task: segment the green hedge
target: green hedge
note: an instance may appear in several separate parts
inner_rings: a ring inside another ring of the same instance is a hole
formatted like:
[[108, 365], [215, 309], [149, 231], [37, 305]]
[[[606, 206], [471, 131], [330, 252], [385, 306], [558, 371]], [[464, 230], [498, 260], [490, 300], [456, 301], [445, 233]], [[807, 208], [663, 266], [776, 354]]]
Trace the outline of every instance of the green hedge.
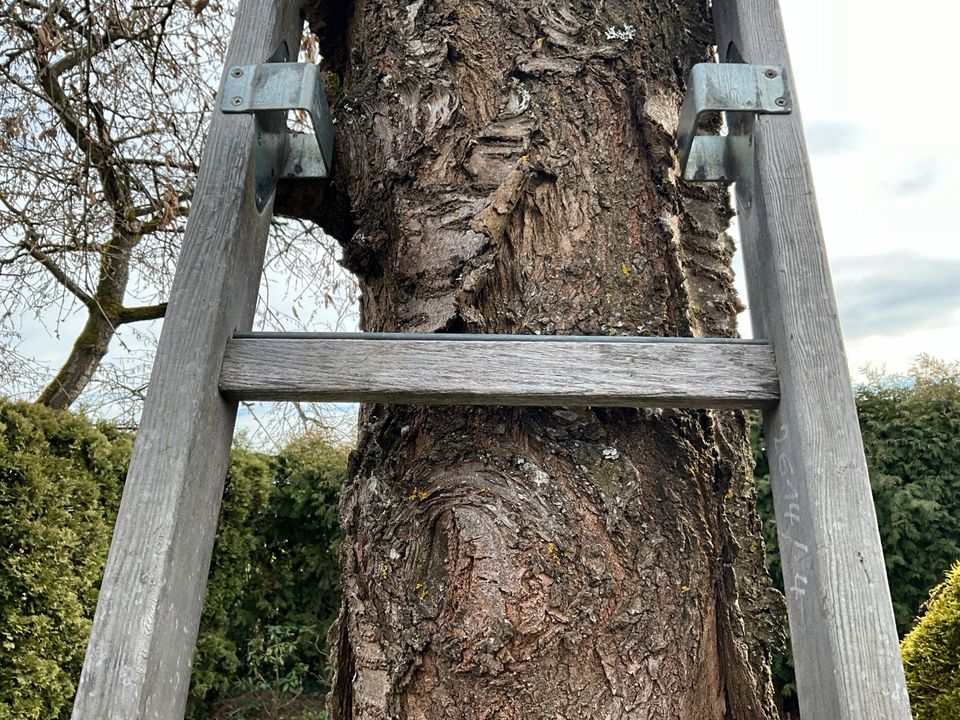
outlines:
[[922, 358], [906, 377], [875, 377], [857, 393], [857, 402], [898, 630], [902, 637], [915, 622], [931, 588], [941, 580], [945, 571], [960, 557], [960, 388], [960, 368], [955, 364], [940, 363], [929, 358]]
[[901, 647], [914, 720], [946, 720], [960, 717], [960, 561], [948, 572], [946, 580], [932, 591], [925, 612], [913, 630], [904, 639]]
[[255, 621], [245, 606], [249, 593], [253, 590], [254, 558], [260, 551], [263, 543], [256, 530], [258, 519], [269, 502], [276, 463], [272, 458], [251, 452], [234, 450], [231, 455], [210, 571], [194, 662], [190, 695], [190, 714], [201, 715], [206, 700], [229, 694], [243, 670], [245, 649]]
[[[231, 696], [248, 694], [250, 705], [264, 704], [259, 699], [323, 691], [327, 672], [325, 633], [339, 606], [337, 495], [345, 473], [346, 451], [317, 436], [297, 440], [275, 457], [237, 450], [232, 452], [199, 636], [190, 697], [190, 715], [202, 718]], [[0, 601], [0, 720], [51, 720], [69, 717], [133, 438], [67, 412], [56, 412], [37, 406], [0, 400]]]
[[324, 693], [328, 678], [326, 634], [339, 608], [340, 594], [338, 560], [340, 536], [337, 507], [339, 490], [346, 472], [347, 449], [332, 446], [321, 436], [310, 436], [294, 441], [275, 458], [235, 451], [231, 464], [199, 638], [191, 694], [191, 714], [200, 718], [240, 694], [257, 717], [271, 717], [269, 706], [285, 704], [277, 696]]
[[0, 718], [42, 720], [67, 717], [81, 666], [129, 451], [130, 439], [104, 426], [96, 426], [79, 417], [31, 405], [0, 403], [0, 548], [0, 702]]

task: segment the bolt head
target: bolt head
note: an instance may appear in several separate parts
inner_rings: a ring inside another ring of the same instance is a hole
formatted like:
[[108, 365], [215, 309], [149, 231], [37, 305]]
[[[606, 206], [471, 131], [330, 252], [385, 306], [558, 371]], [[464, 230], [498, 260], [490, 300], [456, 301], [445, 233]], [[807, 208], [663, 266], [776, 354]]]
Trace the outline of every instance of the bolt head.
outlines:
[[233, 68], [230, 73], [232, 77], [237, 78], [241, 77], [245, 74], [241, 68]]
[[771, 79], [777, 77], [777, 72], [772, 69], [768, 69], [764, 71], [765, 78], [766, 77]]
[[231, 104], [235, 106], [241, 105], [243, 101], [242, 97], [238, 96], [234, 96], [231, 100]]
[[785, 98], [783, 97], [778, 97], [775, 101], [775, 105], [782, 107], [786, 106], [787, 102]]

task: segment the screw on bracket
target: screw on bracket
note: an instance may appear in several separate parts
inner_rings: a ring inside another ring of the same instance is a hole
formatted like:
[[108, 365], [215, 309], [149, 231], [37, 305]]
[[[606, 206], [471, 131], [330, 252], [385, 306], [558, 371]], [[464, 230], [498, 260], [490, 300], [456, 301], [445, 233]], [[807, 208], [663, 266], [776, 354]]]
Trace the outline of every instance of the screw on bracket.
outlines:
[[[791, 112], [784, 70], [782, 66], [763, 66], [738, 63], [701, 63], [692, 68], [678, 126], [678, 148], [682, 175], [685, 180], [701, 182], [734, 181], [741, 173], [746, 158], [743, 153], [746, 137], [751, 136], [756, 114], [783, 114]], [[725, 111], [729, 132], [727, 136], [696, 135], [698, 120], [703, 113]]]
[[[258, 208], [263, 207], [275, 188], [277, 178], [328, 178], [332, 162], [334, 130], [319, 71], [315, 65], [307, 63], [270, 62], [261, 64], [231, 66], [225, 76], [220, 108], [223, 113], [245, 113], [254, 115], [257, 132], [255, 179]], [[286, 126], [288, 110], [304, 110], [309, 114], [313, 127], [313, 134], [291, 133]]]

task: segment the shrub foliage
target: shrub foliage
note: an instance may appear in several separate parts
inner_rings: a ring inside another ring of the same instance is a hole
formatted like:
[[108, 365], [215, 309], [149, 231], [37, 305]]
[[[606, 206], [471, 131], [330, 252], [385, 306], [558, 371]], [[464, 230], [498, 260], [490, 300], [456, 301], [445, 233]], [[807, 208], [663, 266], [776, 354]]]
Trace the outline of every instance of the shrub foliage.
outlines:
[[326, 634], [339, 608], [340, 594], [338, 560], [340, 537], [337, 508], [338, 495], [346, 470], [347, 450], [332, 446], [319, 435], [296, 439], [276, 457], [233, 451], [202, 620], [191, 693], [193, 715], [201, 716], [228, 699], [243, 694], [266, 714], [286, 696], [324, 692], [328, 677]]
[[911, 704], [915, 720], [941, 720], [960, 717], [960, 561], [948, 572], [946, 580], [932, 591], [924, 613], [917, 624], [904, 639], [901, 647]]
[[858, 408], [898, 629], [903, 636], [914, 622], [931, 587], [938, 583], [946, 570], [960, 557], [960, 442], [960, 367], [922, 357], [907, 377], [876, 376], [857, 393]]
[[0, 686], [0, 718], [47, 720], [67, 716], [81, 666], [130, 445], [129, 439], [103, 426], [97, 427], [81, 418], [31, 405], [0, 403], [0, 548]]
[[[196, 717], [206, 717], [216, 705], [235, 695], [246, 694], [255, 707], [260, 696], [275, 702], [293, 694], [323, 691], [327, 669], [325, 635], [339, 605], [337, 496], [346, 468], [346, 452], [315, 435], [292, 443], [275, 457], [235, 449], [231, 457], [194, 664], [189, 712]], [[0, 597], [0, 720], [45, 720], [69, 718], [133, 438], [73, 414], [0, 400]]]

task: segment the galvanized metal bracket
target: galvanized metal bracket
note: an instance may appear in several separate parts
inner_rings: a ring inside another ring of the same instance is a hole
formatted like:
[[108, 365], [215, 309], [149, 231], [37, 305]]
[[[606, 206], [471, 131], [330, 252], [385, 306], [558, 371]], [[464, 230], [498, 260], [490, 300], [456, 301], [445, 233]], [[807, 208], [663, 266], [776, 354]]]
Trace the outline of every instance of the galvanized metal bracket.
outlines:
[[[685, 180], [697, 182], [732, 182], [752, 170], [752, 132], [757, 114], [786, 114], [793, 111], [783, 66], [731, 63], [702, 63], [692, 68], [678, 126], [678, 148], [682, 175]], [[724, 111], [728, 133], [724, 136], [696, 135], [698, 120], [704, 113]]]
[[[332, 162], [334, 130], [319, 70], [315, 65], [306, 63], [270, 62], [254, 65], [235, 65], [227, 68], [220, 105], [221, 112], [254, 114], [257, 135], [255, 164], [257, 208], [262, 209], [273, 193], [279, 178], [295, 178], [312, 179], [329, 177]], [[288, 110], [304, 110], [310, 115], [314, 135], [290, 132], [285, 125]]]

